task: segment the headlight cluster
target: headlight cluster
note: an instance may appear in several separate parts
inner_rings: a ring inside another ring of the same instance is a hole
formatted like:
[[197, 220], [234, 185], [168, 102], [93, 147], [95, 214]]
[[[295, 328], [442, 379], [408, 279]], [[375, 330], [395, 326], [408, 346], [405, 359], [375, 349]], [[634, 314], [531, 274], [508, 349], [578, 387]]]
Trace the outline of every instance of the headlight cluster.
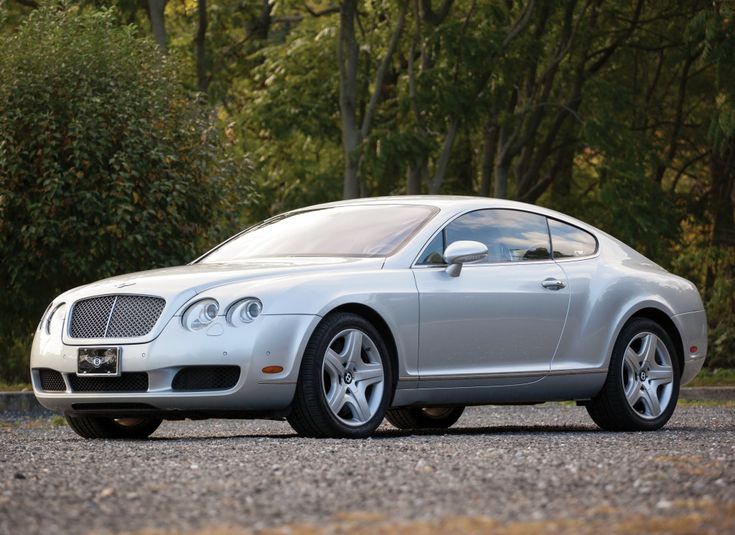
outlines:
[[216, 318], [219, 310], [219, 305], [217, 301], [213, 299], [203, 299], [191, 305], [185, 312], [182, 318], [183, 325], [190, 331], [197, 331], [205, 328], [211, 324]]
[[231, 325], [236, 326], [247, 323], [249, 323], [256, 319], [262, 312], [262, 305], [261, 301], [255, 298], [246, 298], [236, 302], [229, 307], [227, 314], [227, 320]]
[[[207, 298], [194, 303], [187, 308], [182, 317], [182, 323], [185, 328], [191, 331], [198, 331], [204, 329], [214, 322], [219, 312], [219, 304], [215, 299]], [[227, 321], [233, 326], [237, 326], [254, 321], [262, 313], [262, 303], [258, 298], [249, 297], [237, 301], [228, 308], [226, 314]]]

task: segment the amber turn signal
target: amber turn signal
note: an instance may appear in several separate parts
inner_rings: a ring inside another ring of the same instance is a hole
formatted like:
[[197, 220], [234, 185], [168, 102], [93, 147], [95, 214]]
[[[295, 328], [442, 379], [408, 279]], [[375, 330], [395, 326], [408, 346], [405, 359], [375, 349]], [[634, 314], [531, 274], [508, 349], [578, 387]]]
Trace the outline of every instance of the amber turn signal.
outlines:
[[262, 372], [268, 374], [274, 374], [279, 373], [283, 371], [283, 367], [281, 366], [277, 366], [273, 365], [271, 366], [267, 366], [262, 369]]

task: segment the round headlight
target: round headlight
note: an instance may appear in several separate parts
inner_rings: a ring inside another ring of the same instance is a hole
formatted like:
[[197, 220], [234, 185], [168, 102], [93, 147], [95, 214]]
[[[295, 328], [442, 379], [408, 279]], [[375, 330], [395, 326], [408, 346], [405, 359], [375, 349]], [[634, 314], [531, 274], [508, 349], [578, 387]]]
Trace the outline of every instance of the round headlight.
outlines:
[[182, 323], [184, 327], [191, 331], [198, 331], [208, 326], [216, 319], [219, 309], [219, 305], [216, 300], [208, 298], [198, 301], [187, 308], [182, 317]]
[[60, 332], [65, 318], [65, 313], [66, 307], [65, 303], [61, 303], [54, 308], [52, 310], [45, 321], [45, 328], [47, 335], [57, 331]]
[[249, 323], [256, 319], [262, 312], [262, 303], [258, 298], [250, 297], [238, 301], [231, 305], [227, 313], [227, 318], [229, 323], [234, 326], [246, 323]]

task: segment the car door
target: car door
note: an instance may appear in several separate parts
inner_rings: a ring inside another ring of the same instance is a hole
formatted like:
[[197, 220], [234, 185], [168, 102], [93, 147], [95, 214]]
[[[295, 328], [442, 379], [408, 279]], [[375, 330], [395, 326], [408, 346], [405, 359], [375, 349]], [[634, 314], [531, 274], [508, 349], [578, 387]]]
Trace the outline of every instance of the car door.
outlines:
[[[447, 379], [457, 386], [456, 380], [466, 380], [466, 386], [516, 384], [536, 380], [548, 372], [563, 330], [569, 303], [569, 292], [564, 271], [552, 260], [548, 226], [545, 216], [528, 212], [504, 209], [486, 209], [466, 213], [448, 224], [423, 251], [413, 269], [419, 295], [420, 320], [419, 339], [419, 373], [421, 385], [435, 387]], [[459, 277], [448, 276], [441, 259], [446, 246], [458, 240], [478, 241], [488, 246], [488, 257], [479, 263], [465, 264]]]

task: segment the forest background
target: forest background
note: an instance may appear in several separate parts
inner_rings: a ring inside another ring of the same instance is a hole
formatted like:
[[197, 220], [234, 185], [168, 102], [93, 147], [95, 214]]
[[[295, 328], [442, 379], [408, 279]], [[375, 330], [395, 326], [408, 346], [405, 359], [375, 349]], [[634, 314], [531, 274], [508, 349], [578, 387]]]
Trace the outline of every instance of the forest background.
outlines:
[[187, 262], [245, 225], [286, 210], [340, 198], [427, 193], [492, 196], [539, 204], [574, 215], [616, 236], [664, 267], [697, 283], [705, 301], [710, 329], [708, 368], [735, 368], [735, 3], [722, 0], [483, 0], [329, 1], [301, 0], [0, 0], [0, 348], [0, 383], [27, 382], [29, 344], [44, 309], [59, 292], [109, 275]]

